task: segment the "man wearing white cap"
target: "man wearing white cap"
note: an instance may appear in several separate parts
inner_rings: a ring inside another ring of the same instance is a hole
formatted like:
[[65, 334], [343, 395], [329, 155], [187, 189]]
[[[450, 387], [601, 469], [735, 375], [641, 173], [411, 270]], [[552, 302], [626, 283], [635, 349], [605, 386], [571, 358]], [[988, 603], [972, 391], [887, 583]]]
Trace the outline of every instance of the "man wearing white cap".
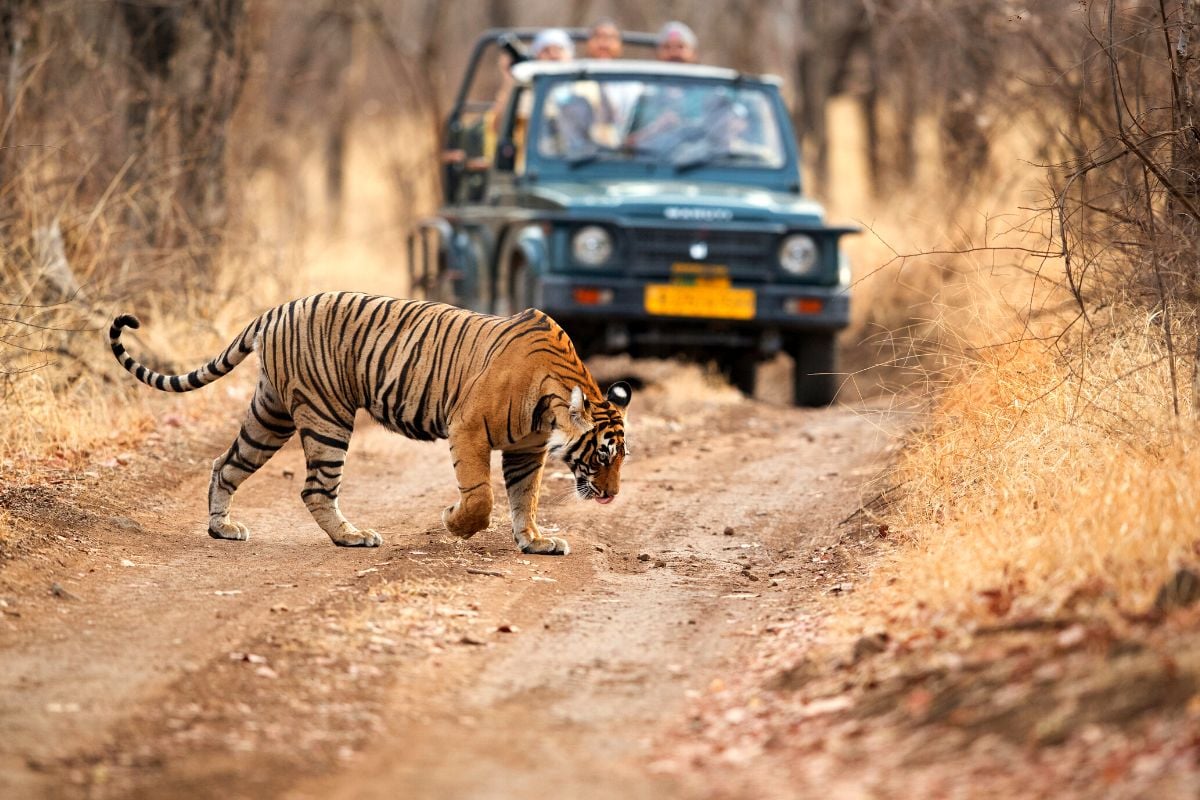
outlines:
[[[571, 38], [564, 30], [557, 28], [547, 28], [537, 33], [530, 46], [529, 53], [535, 60], [556, 61], [569, 61], [573, 59], [574, 49]], [[500, 67], [502, 76], [501, 85], [491, 113], [491, 123], [487, 127], [493, 135], [498, 131], [503, 112], [513, 91], [513, 82], [509, 70], [512, 65], [510, 57], [506, 53], [502, 53]], [[532, 98], [526, 93], [517, 112], [517, 127], [520, 131], [514, 135], [523, 135], [525, 122], [528, 118], [531, 110]], [[484, 152], [494, 152], [494, 143], [488, 142]]]
[[564, 30], [556, 28], [548, 28], [539, 32], [533, 40], [531, 47], [531, 54], [536, 60], [559, 61], [570, 61], [574, 56], [573, 44], [569, 36]]
[[658, 60], [685, 63], [695, 63], [697, 59], [696, 52], [698, 45], [697, 37], [690, 27], [680, 21], [670, 21], [659, 30], [656, 40], [656, 52]]

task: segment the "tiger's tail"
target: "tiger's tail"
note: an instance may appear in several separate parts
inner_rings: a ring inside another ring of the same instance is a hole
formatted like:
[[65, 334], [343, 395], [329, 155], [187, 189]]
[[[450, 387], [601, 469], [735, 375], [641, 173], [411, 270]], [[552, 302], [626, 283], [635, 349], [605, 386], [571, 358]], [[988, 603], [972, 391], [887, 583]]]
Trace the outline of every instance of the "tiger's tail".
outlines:
[[168, 375], [157, 372], [145, 366], [129, 355], [120, 340], [123, 328], [139, 329], [140, 321], [134, 315], [122, 314], [115, 319], [109, 331], [110, 347], [117, 361], [139, 381], [158, 390], [170, 392], [189, 392], [212, 383], [232, 371], [254, 348], [259, 333], [264, 322], [264, 317], [257, 318], [244, 329], [228, 346], [222, 353], [200, 367], [184, 375]]

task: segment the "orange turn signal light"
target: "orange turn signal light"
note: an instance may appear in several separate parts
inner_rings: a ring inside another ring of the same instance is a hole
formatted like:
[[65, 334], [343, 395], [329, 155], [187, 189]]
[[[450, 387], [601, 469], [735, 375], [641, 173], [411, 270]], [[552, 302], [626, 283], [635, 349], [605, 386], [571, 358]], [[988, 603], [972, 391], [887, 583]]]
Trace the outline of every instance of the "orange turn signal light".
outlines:
[[823, 309], [823, 300], [815, 298], [790, 298], [784, 302], [785, 309], [788, 313], [801, 315], [814, 314], [820, 313]]
[[573, 297], [576, 303], [583, 305], [606, 305], [611, 303], [613, 299], [613, 293], [611, 289], [583, 287], [573, 289]]

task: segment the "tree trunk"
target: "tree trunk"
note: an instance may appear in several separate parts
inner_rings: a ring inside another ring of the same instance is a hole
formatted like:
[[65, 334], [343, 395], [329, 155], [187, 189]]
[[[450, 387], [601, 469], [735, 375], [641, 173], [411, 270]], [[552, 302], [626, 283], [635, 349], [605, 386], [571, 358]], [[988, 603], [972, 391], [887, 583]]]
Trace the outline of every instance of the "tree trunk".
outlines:
[[158, 215], [160, 205], [152, 195], [144, 189], [157, 169], [161, 169], [161, 159], [154, 158], [155, 120], [151, 112], [162, 102], [162, 82], [169, 78], [171, 61], [179, 46], [180, 11], [176, 6], [133, 3], [120, 3], [121, 19], [129, 38], [131, 57], [129, 73], [130, 95], [125, 111], [128, 150], [132, 159], [125, 173], [125, 184], [131, 188], [134, 207], [126, 219], [130, 227], [141, 231], [146, 243], [152, 246], [166, 244], [155, 240], [160, 227]]
[[881, 96], [880, 89], [883, 78], [883, 66], [876, 35], [872, 32], [867, 35], [868, 84], [859, 101], [866, 137], [866, 158], [871, 192], [877, 196], [881, 194], [883, 175], [881, 159], [881, 142], [880, 119]]
[[[131, 43], [130, 80], [132, 91], [126, 110], [129, 148], [135, 159], [124, 178], [139, 201], [135, 223], [143, 228], [148, 245], [175, 248], [188, 246], [198, 277], [211, 270], [213, 249], [219, 244], [228, 216], [225, 158], [228, 125], [238, 102], [247, 71], [247, 53], [238, 40], [244, 12], [243, 0], [203, 0], [186, 6], [171, 3], [121, 2], [121, 18]], [[145, 190], [150, 182], [160, 183], [174, 175], [174, 203], [162, 203]], [[160, 219], [160, 209], [177, 208], [181, 219]], [[165, 123], [172, 115], [175, 119], [174, 137]]]
[[1197, 85], [1200, 81], [1200, 59], [1195, 54], [1195, 42], [1200, 33], [1200, 3], [1195, 0], [1184, 0], [1180, 9], [1180, 22], [1174, 45], [1175, 51], [1173, 69], [1177, 93], [1175, 114], [1178, 128], [1181, 132], [1173, 141], [1173, 173], [1180, 177], [1179, 189], [1197, 204], [1200, 199], [1200, 129], [1197, 116], [1196, 97]]
[[800, 37], [801, 43], [797, 59], [797, 83], [800, 101], [797, 105], [795, 125], [802, 139], [811, 151], [808, 161], [811, 165], [814, 186], [809, 193], [823, 195], [828, 185], [828, 164], [829, 156], [825, 107], [828, 83], [826, 74], [827, 60], [822, 56], [821, 47], [828, 11], [828, 4], [819, 0], [800, 0], [800, 16], [803, 26]]
[[[1178, 176], [1178, 190], [1193, 201], [1194, 208], [1200, 200], [1200, 121], [1197, 117], [1196, 96], [1197, 87], [1200, 82], [1200, 59], [1195, 54], [1195, 42], [1200, 33], [1200, 3], [1195, 0], [1183, 0], [1179, 9], [1179, 25], [1174, 38], [1173, 71], [1176, 125], [1181, 132], [1172, 142], [1172, 175]], [[1192, 402], [1193, 412], [1200, 415], [1200, 338], [1198, 338], [1193, 363]], [[1173, 223], [1187, 226], [1194, 244], [1200, 220], [1183, 216], [1185, 211], [1172, 201], [1168, 206]], [[1189, 275], [1191, 280], [1187, 292], [1194, 298], [1197, 293], [1196, 287], [1200, 280], [1193, 269]]]
[[325, 138], [325, 187], [326, 203], [331, 215], [331, 224], [335, 231], [341, 231], [346, 159], [350, 125], [356, 104], [357, 88], [353, 79], [355, 54], [354, 39], [354, 22], [350, 14], [344, 11], [330, 10], [330, 35], [323, 39], [323, 49], [328, 59], [322, 74], [323, 94], [333, 100], [332, 114]]
[[2, 52], [0, 56], [3, 67], [4, 90], [0, 110], [0, 187], [7, 190], [15, 172], [13, 143], [15, 142], [17, 114], [24, 88], [23, 76], [27, 68], [25, 48], [32, 35], [35, 21], [34, 9], [30, 0], [9, 0], [0, 11], [0, 28]]
[[248, 67], [247, 53], [239, 42], [239, 29], [244, 13], [243, 0], [206, 0], [201, 4], [200, 21], [207, 40], [203, 45], [199, 93], [190, 91], [196, 76], [182, 75], [179, 84], [181, 152], [192, 168], [184, 173], [183, 206], [192, 224], [197, 228], [206, 259], [211, 248], [219, 243], [228, 218], [228, 208], [225, 158], [228, 128], [243, 87]]

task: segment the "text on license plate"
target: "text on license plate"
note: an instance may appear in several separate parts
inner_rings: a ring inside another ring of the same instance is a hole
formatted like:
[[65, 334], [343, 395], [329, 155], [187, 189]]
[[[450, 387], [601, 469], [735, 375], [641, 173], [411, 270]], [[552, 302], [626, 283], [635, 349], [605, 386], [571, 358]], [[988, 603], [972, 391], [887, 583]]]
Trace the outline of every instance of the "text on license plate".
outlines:
[[647, 313], [659, 315], [731, 319], [753, 319], [755, 315], [755, 290], [716, 286], [700, 286], [652, 284], [645, 287], [644, 302]]

